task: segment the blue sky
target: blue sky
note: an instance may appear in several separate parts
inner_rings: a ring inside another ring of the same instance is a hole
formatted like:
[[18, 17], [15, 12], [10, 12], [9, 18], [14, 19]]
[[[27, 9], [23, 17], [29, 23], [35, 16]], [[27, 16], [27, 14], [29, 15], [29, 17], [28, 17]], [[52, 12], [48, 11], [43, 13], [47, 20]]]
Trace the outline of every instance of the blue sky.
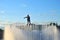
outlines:
[[55, 22], [60, 23], [60, 0], [0, 0], [0, 23], [2, 20], [2, 22], [6, 21], [11, 22], [26, 22], [26, 19], [23, 18], [28, 14], [31, 16], [31, 21], [34, 22], [40, 23], [45, 22]]

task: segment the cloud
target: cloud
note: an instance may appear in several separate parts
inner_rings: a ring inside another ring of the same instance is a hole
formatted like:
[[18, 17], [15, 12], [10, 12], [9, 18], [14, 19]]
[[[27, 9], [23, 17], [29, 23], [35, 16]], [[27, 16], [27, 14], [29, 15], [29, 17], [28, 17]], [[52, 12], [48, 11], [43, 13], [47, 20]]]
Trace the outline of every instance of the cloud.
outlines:
[[21, 7], [27, 7], [27, 5], [25, 4], [21, 4]]
[[56, 10], [52, 10], [49, 12], [55, 13], [58, 11]]
[[50, 13], [52, 16], [56, 16], [57, 14], [57, 10], [51, 10]]
[[0, 11], [0, 13], [5, 13], [5, 11]]

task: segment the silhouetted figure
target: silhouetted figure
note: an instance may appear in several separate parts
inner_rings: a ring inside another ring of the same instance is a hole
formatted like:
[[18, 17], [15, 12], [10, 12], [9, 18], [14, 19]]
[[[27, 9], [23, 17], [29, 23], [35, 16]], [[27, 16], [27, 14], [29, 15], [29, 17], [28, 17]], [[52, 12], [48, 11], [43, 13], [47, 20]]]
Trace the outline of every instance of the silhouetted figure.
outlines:
[[28, 14], [25, 18], [24, 16], [24, 19], [27, 18], [27, 25], [29, 25], [29, 27], [31, 23], [30, 20], [30, 16]]

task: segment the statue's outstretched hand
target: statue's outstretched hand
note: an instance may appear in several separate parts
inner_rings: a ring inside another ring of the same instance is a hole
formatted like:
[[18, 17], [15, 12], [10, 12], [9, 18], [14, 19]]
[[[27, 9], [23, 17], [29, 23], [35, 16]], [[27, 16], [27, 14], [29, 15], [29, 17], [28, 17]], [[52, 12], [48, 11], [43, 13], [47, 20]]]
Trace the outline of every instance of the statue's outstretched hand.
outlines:
[[26, 18], [28, 17], [24, 17], [24, 19]]

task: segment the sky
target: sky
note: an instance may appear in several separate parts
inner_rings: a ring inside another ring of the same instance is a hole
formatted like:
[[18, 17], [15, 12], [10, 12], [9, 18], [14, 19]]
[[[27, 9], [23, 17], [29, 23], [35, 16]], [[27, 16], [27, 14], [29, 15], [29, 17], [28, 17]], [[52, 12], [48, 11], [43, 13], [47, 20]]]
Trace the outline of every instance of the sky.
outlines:
[[29, 14], [31, 18], [31, 22], [33, 23], [37, 23], [50, 22], [55, 22], [60, 23], [60, 0], [0, 0], [0, 22], [21, 22], [25, 23], [26, 21], [27, 20], [23, 18], [28, 14]]

